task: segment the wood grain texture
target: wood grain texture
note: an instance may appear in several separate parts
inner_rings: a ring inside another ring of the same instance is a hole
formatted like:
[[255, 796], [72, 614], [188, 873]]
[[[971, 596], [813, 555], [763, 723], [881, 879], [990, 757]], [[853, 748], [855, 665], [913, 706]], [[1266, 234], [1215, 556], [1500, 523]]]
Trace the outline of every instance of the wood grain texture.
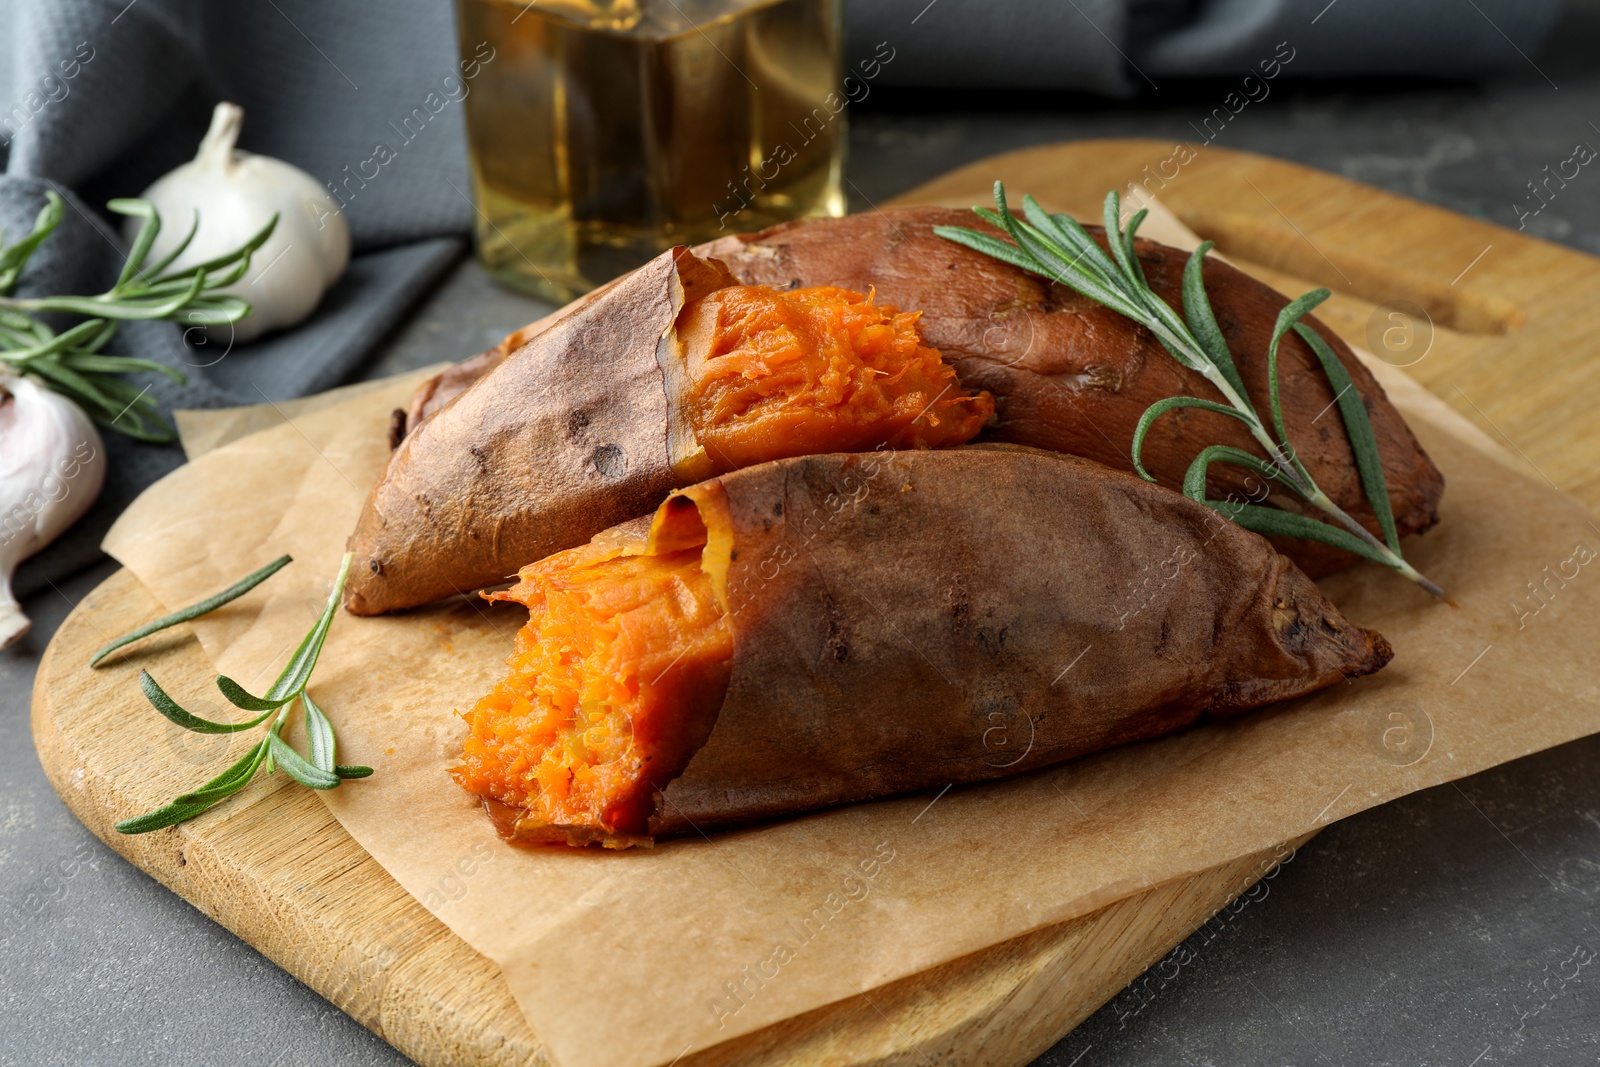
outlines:
[[[343, 830], [316, 796], [279, 775], [254, 785], [201, 822], [134, 838], [116, 834], [112, 824], [192, 785], [203, 767], [222, 766], [227, 748], [204, 753], [182, 748], [182, 736], [139, 707], [128, 664], [86, 670], [87, 657], [107, 638], [162, 612], [161, 606], [129, 572], [120, 570], [83, 601], [59, 630], [41, 662], [33, 709], [34, 740], [49, 779], [77, 817], [112, 847], [421, 1064], [520, 1064], [548, 1062], [492, 963], [473, 951], [416, 902]], [[911, 1064], [932, 1061], [1005, 1065], [1025, 1062], [1049, 1046], [1271, 867], [1278, 855], [1270, 853], [1229, 864], [1198, 878], [1158, 886], [1085, 918], [1054, 926], [686, 1058], [679, 1067], [745, 1064]], [[180, 629], [153, 638], [139, 654], [139, 663], [159, 676], [205, 683], [213, 672], [197, 643]]]
[[[130, 574], [121, 571], [92, 592], [65, 622], [40, 663], [32, 710], [35, 741], [48, 776], [73, 813], [108, 844], [423, 1065], [549, 1062], [495, 970], [413, 900], [346, 834], [313, 793], [276, 778], [253, 786], [202, 823], [141, 837], [121, 837], [111, 824], [171, 797], [249, 743], [237, 738], [192, 751], [155, 715], [143, 714], [126, 663], [91, 672], [83, 664], [105, 639], [161, 613], [162, 608]], [[1173, 146], [1149, 141], [1099, 141], [1032, 149], [976, 163], [898, 199], [903, 203], [983, 204], [996, 177], [1058, 209], [1096, 215], [1105, 190], [1140, 182], [1241, 267], [1292, 295], [1322, 283], [1338, 294], [1318, 314], [1357, 344], [1368, 344], [1368, 322], [1390, 325], [1383, 302], [1414, 300], [1434, 323], [1431, 348], [1408, 370], [1555, 483], [1592, 507], [1600, 503], [1600, 448], [1573, 439], [1586, 424], [1581, 405], [1600, 382], [1600, 361], [1586, 358], [1585, 297], [1600, 280], [1600, 261], [1296, 165], [1207, 147], [1169, 179], [1159, 177]], [[1021, 1064], [1038, 1055], [1271, 867], [1268, 853], [1144, 891], [1084, 918], [1044, 929], [686, 1058], [681, 1067], [735, 1064]], [[196, 642], [181, 628], [150, 640], [138, 660], [162, 678], [186, 676], [200, 688], [212, 672]]]

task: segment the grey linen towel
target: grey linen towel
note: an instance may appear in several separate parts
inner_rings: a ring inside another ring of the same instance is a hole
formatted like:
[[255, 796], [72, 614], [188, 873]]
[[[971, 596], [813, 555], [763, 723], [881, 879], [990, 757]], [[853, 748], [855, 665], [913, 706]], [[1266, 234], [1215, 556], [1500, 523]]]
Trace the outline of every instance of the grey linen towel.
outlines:
[[[166, 322], [123, 323], [110, 351], [160, 361], [184, 371], [189, 384], [179, 387], [158, 376], [143, 376], [165, 411], [274, 401], [327, 389], [348, 378], [463, 248], [472, 215], [461, 105], [453, 98], [435, 115], [423, 102], [457, 71], [453, 11], [448, 3], [402, 0], [357, 4], [283, 0], [223, 3], [175, 0], [13, 0], [0, 6], [8, 34], [0, 52], [0, 135], [9, 140], [5, 175], [0, 178], [0, 227], [13, 239], [28, 230], [50, 186], [69, 202], [61, 226], [33, 258], [18, 293], [97, 292], [113, 283], [125, 255], [120, 230], [102, 210], [108, 198], [135, 195], [167, 170], [192, 157], [216, 101], [229, 98], [245, 107], [241, 148], [285, 159], [340, 189], [356, 252], [349, 269], [309, 321], [294, 329], [229, 349]], [[100, 558], [98, 544], [108, 526], [139, 491], [184, 461], [177, 446], [146, 445], [104, 430], [110, 467], [103, 495], [83, 521], [18, 570], [17, 595], [25, 596]], [[381, 140], [398, 151], [373, 179], [350, 176]], [[418, 107], [429, 121], [395, 130]]]
[[877, 80], [883, 85], [1078, 90], [1114, 96], [1155, 89], [1167, 78], [1206, 76], [1241, 77], [1259, 70], [1259, 62], [1272, 60], [1281, 41], [1294, 51], [1294, 77], [1369, 76], [1476, 77], [1524, 63], [1560, 12], [1559, 0], [1238, 0], [846, 0], [848, 47], [852, 55], [870, 56], [881, 41], [895, 52]]
[[[124, 255], [120, 234], [101, 211], [106, 200], [136, 193], [194, 153], [216, 100], [229, 99], [246, 109], [241, 148], [288, 160], [339, 191], [356, 250], [349, 271], [310, 320], [291, 331], [238, 347], [187, 344], [179, 327], [163, 323], [123, 323], [112, 351], [168, 363], [189, 375], [184, 387], [153, 377], [150, 388], [166, 410], [280, 400], [328, 388], [348, 378], [461, 250], [473, 216], [460, 97], [454, 20], [449, 0], [0, 0], [0, 143], [5, 144], [5, 173], [0, 178], [0, 225], [12, 238], [26, 231], [51, 186], [70, 204], [61, 227], [32, 260], [20, 293], [96, 292], [114, 280]], [[1121, 97], [1171, 76], [1249, 74], [1285, 40], [1296, 50], [1293, 74], [1479, 75], [1523, 61], [1558, 13], [1559, 0], [1163, 0], [845, 0], [849, 61], [893, 48], [895, 59], [881, 67], [881, 84], [1074, 89]], [[16, 591], [25, 596], [95, 560], [104, 529], [139, 491], [183, 461], [178, 448], [141, 444], [107, 431], [110, 469], [104, 493], [88, 517], [19, 571]], [[381, 142], [394, 153], [373, 178], [355, 173]]]

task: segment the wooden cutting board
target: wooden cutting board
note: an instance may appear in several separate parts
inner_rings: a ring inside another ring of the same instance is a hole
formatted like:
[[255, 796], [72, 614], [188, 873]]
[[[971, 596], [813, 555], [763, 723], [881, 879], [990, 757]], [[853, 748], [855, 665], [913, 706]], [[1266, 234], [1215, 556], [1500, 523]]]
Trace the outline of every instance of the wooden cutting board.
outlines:
[[[1096, 217], [1106, 189], [1141, 183], [1241, 267], [1292, 295], [1321, 284], [1338, 295], [1318, 314], [1352, 340], [1401, 365], [1553, 483], [1593, 507], [1600, 502], [1600, 446], [1582, 409], [1600, 385], [1600, 359], [1590, 357], [1585, 310], [1600, 283], [1600, 260], [1296, 165], [1210, 147], [1183, 163], [1166, 143], [1119, 139], [1034, 148], [981, 161], [898, 198], [896, 203], [985, 204], [995, 177], [1055, 208]], [[125, 670], [89, 671], [84, 664], [95, 647], [164, 610], [132, 575], [119, 571], [88, 596], [67, 619], [43, 656], [34, 694], [32, 732], [46, 773], [73, 813], [108, 844], [421, 1064], [528, 1064], [549, 1062], [490, 962], [476, 954], [404, 892], [342, 829], [314, 794], [276, 777], [249, 789], [206, 819], [166, 833], [128, 838], [111, 829], [138, 806], [115, 790], [110, 770], [138, 760], [142, 772], [176, 794], [218, 757], [145, 712]], [[1043, 1051], [1285, 856], [1291, 844], [1145, 891], [1081, 919], [1050, 927], [681, 1060], [680, 1067], [720, 1064], [1024, 1064]], [[199, 689], [213, 672], [194, 639], [177, 629], [149, 641], [139, 663], [165, 679], [187, 674]]]

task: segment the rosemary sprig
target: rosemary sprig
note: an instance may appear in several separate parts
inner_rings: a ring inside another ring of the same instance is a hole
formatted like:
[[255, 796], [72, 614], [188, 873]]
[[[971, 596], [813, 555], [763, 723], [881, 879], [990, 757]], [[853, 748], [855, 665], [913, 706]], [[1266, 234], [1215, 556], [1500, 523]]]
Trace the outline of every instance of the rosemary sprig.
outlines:
[[[251, 312], [250, 304], [238, 297], [216, 291], [243, 278], [254, 252], [270, 237], [277, 220], [276, 216], [244, 245], [224, 255], [173, 273], [169, 268], [194, 238], [200, 222], [197, 213], [187, 235], [173, 251], [155, 263], [146, 263], [161, 225], [159, 215], [149, 201], [116, 198], [106, 205], [113, 213], [142, 220], [118, 282], [98, 295], [19, 298], [11, 295], [31, 255], [53, 232], [62, 218], [63, 200], [49, 190], [31, 233], [12, 245], [0, 247], [0, 362], [18, 374], [29, 374], [79, 404], [96, 422], [143, 441], [168, 442], [176, 437], [145, 388], [137, 388], [120, 375], [137, 372], [159, 373], [182, 385], [186, 379], [179, 370], [150, 360], [105, 355], [102, 350], [115, 334], [118, 320], [168, 319], [187, 326], [235, 323]], [[58, 334], [38, 316], [47, 313], [64, 313], [89, 317]]]
[[111, 652], [160, 631], [204, 615], [236, 599], [255, 587], [292, 561], [292, 556], [283, 555], [230, 587], [201, 601], [142, 626], [106, 644], [90, 658], [89, 667], [95, 667]]
[[[161, 808], [115, 824], [121, 834], [145, 833], [187, 821], [242, 790], [263, 767], [268, 775], [281, 768], [291, 779], [313, 789], [333, 789], [343, 781], [371, 776], [372, 767], [337, 765], [335, 735], [327, 716], [305, 691], [340, 601], [354, 555], [346, 554], [324, 611], [265, 695], [258, 698], [224, 675], [217, 678], [218, 687], [235, 707], [261, 713], [246, 722], [220, 723], [192, 714], [171, 698], [147, 671], [140, 670], [140, 687], [154, 708], [172, 723], [195, 732], [213, 734], [236, 733], [251, 729], [272, 718], [264, 737], [239, 760], [209, 782], [180, 795]], [[204, 614], [195, 608], [220, 606], [267, 578], [289, 560], [286, 556], [209, 600], [159, 621], [168, 625]], [[303, 708], [309, 747], [309, 759], [282, 738], [282, 733], [297, 699]]]
[[[1135, 251], [1134, 236], [1148, 212], [1141, 210], [1122, 228], [1118, 193], [1109, 191], [1104, 203], [1104, 225], [1110, 256], [1070, 215], [1046, 213], [1030, 195], [1023, 199], [1024, 219], [1018, 219], [1009, 211], [1002, 182], [995, 182], [996, 209], [973, 207], [978, 216], [1009, 235], [1014, 243], [962, 227], [935, 227], [937, 235], [1068, 287], [1149, 329], [1178, 363], [1205, 376], [1227, 403], [1189, 396], [1168, 397], [1148, 407], [1137, 426], [1132, 445], [1133, 466], [1147, 481], [1155, 480], [1142, 464], [1142, 446], [1151, 427], [1163, 414], [1179, 408], [1199, 408], [1239, 419], [1265, 452], [1266, 458], [1226, 445], [1210, 445], [1193, 458], [1181, 491], [1251, 531], [1323, 542], [1390, 567], [1437, 597], [1444, 591], [1403, 559], [1373, 429], [1345, 367], [1320, 335], [1299, 320], [1331, 295], [1325, 288], [1309, 292], [1285, 307], [1278, 317], [1267, 353], [1271, 432], [1252, 403], [1212, 312], [1202, 279], [1202, 261], [1214, 243], [1204, 242], [1191, 255], [1183, 276], [1181, 317], [1148, 286]], [[1380, 541], [1320, 489], [1291, 446], [1280, 403], [1277, 366], [1280, 343], [1291, 330], [1311, 347], [1330, 382], [1354, 452], [1360, 481], [1385, 538]], [[1332, 519], [1332, 523], [1272, 507], [1206, 497], [1208, 467], [1218, 462], [1239, 465], [1278, 484]]]

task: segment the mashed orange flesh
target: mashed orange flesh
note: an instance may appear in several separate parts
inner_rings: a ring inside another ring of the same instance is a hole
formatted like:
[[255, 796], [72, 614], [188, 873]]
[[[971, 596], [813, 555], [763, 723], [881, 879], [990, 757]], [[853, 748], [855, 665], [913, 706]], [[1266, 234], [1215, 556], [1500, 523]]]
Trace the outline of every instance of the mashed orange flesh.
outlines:
[[734, 286], [714, 291], [685, 308], [677, 331], [685, 349], [689, 382], [688, 417], [694, 433], [717, 469], [724, 471], [788, 456], [846, 451], [870, 451], [880, 446], [901, 449], [962, 444], [974, 437], [995, 411], [991, 395], [966, 391], [938, 351], [923, 344], [917, 328], [918, 315], [874, 303], [870, 295], [830, 286], [782, 291], [767, 286]]
[[677, 775], [708, 732], [726, 685], [733, 641], [713, 581], [701, 564], [706, 527], [686, 497], [673, 497], [643, 551], [626, 554], [597, 543], [562, 552], [522, 569], [517, 586], [489, 597], [526, 604], [531, 617], [517, 636], [507, 676], [466, 715], [469, 730], [457, 779], [467, 790], [516, 810], [515, 836], [524, 840], [620, 843], [647, 834], [655, 790]]

